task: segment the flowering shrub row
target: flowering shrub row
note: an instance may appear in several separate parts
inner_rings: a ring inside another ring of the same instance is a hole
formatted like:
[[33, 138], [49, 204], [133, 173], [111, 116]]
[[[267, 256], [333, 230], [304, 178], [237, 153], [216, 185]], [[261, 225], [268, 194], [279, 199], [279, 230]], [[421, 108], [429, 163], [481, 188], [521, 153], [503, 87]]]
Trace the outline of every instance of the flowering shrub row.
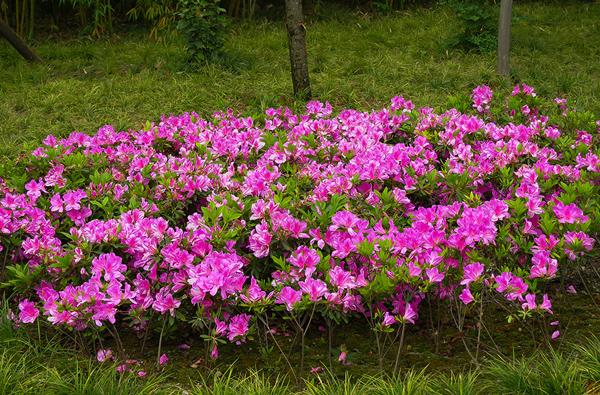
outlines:
[[57, 326], [96, 335], [114, 325], [141, 333], [151, 327], [190, 325], [199, 329], [216, 358], [220, 341], [242, 342], [251, 330], [272, 334], [268, 318], [290, 315], [304, 335], [314, 316], [328, 320], [365, 319], [377, 333], [391, 332], [418, 322], [421, 302], [429, 298], [470, 306], [479, 303], [484, 294], [505, 299], [518, 318], [552, 313], [552, 304], [543, 284], [574, 269], [572, 262], [593, 248], [597, 230], [599, 165], [597, 140], [600, 122], [567, 106], [566, 100], [543, 101], [525, 84], [516, 86], [510, 98], [496, 98], [488, 86], [474, 88], [470, 100], [454, 97], [452, 109], [439, 114], [431, 108], [416, 109], [410, 100], [395, 96], [388, 107], [371, 113], [345, 109], [335, 116], [329, 103], [309, 102], [303, 115], [284, 109], [268, 109], [263, 120], [235, 116], [232, 111], [214, 114], [210, 121], [193, 113], [166, 117], [137, 131], [117, 131], [106, 125], [92, 136], [76, 132], [62, 140], [49, 135], [42, 145], [5, 172], [0, 185], [0, 248], [7, 264], [4, 285], [16, 292], [15, 322], [32, 323], [42, 318]]

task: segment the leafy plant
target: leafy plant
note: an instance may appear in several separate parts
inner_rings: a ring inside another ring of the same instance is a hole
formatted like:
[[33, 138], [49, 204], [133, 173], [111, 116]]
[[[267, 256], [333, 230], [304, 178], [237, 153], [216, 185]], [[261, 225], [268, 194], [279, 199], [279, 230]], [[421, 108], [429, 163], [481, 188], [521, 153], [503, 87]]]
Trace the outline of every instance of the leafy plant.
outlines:
[[137, 0], [132, 8], [127, 11], [127, 15], [130, 19], [135, 21], [139, 20], [143, 20], [151, 24], [149, 33], [150, 37], [156, 39], [161, 39], [161, 32], [175, 30], [177, 18], [177, 9], [179, 2], [178, 0]]
[[220, 53], [224, 45], [226, 34], [227, 21], [224, 15], [225, 9], [221, 7], [219, 0], [180, 0], [177, 12], [178, 21], [176, 27], [177, 31], [184, 37], [189, 58], [193, 62], [204, 62], [214, 60]]
[[111, 32], [113, 28], [113, 14], [114, 8], [110, 0], [60, 0], [60, 4], [68, 3], [75, 9], [76, 9], [81, 21], [81, 25], [86, 27], [91, 35], [95, 37], [99, 37], [106, 32]]
[[468, 51], [488, 52], [495, 49], [497, 40], [497, 30], [494, 6], [487, 0], [449, 0], [448, 3], [455, 12], [461, 24], [461, 31], [450, 40], [448, 46]]

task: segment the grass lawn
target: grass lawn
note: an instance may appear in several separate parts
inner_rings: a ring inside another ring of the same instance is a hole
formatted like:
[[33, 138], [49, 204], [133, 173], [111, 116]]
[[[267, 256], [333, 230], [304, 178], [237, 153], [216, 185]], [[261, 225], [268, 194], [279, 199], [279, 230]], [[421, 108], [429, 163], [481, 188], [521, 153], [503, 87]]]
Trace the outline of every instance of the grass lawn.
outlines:
[[[34, 147], [46, 134], [64, 135], [74, 130], [93, 132], [103, 124], [111, 123], [120, 128], [138, 128], [148, 120], [158, 119], [161, 114], [191, 111], [206, 114], [229, 107], [246, 114], [261, 113], [267, 106], [296, 105], [292, 99], [286, 36], [283, 23], [256, 22], [234, 25], [227, 46], [228, 66], [206, 66], [194, 72], [184, 71], [184, 45], [176, 39], [162, 44], [149, 40], [143, 32], [125, 33], [100, 41], [81, 39], [39, 41], [34, 45], [45, 62], [39, 65], [29, 65], [5, 42], [0, 40], [0, 156], [13, 156], [25, 147]], [[326, 10], [325, 15], [308, 26], [308, 47], [313, 91], [317, 99], [330, 101], [340, 108], [346, 106], [367, 109], [379, 107], [397, 93], [409, 97], [419, 105], [440, 106], [452, 94], [467, 94], [476, 84], [487, 83], [498, 89], [508, 89], [509, 82], [495, 76], [495, 54], [462, 53], [446, 50], [444, 44], [459, 28], [458, 22], [448, 9], [434, 8], [382, 16], [367, 15], [344, 10]], [[512, 79], [534, 85], [541, 95], [566, 96], [577, 102], [579, 108], [600, 114], [600, 3], [565, 2], [520, 4], [516, 3], [514, 11], [512, 66]]]

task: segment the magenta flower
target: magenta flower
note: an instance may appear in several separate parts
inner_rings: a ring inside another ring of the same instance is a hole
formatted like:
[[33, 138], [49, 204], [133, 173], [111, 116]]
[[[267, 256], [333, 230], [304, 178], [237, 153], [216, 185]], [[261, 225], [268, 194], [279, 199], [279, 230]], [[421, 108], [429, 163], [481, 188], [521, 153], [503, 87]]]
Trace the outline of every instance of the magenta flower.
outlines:
[[511, 281], [513, 277], [512, 273], [508, 272], [504, 272], [499, 276], [495, 277], [495, 281], [497, 285], [496, 291], [497, 290], [499, 292], [503, 292], [509, 288]]
[[127, 266], [122, 263], [122, 258], [112, 253], [104, 254], [97, 257], [92, 260], [92, 271], [93, 275], [99, 277], [101, 276], [106, 282], [110, 282], [114, 280], [121, 281], [125, 279], [124, 275], [123, 273], [127, 270]]
[[307, 277], [310, 277], [314, 272], [316, 267], [320, 260], [318, 253], [313, 249], [309, 248], [305, 246], [299, 246], [289, 259], [289, 262], [300, 270], [304, 270]]
[[429, 281], [433, 283], [438, 283], [442, 281], [444, 279], [445, 275], [444, 273], [440, 272], [438, 268], [437, 267], [433, 267], [433, 268], [426, 269], [426, 274]]
[[27, 196], [31, 197], [32, 202], [36, 202], [37, 200], [42, 194], [47, 192], [43, 180], [42, 181], [41, 179], [36, 182], [35, 180], [32, 180], [25, 184], [25, 188], [27, 192]]
[[357, 287], [358, 285], [354, 276], [353, 276], [348, 272], [344, 270], [339, 266], [336, 266], [329, 271], [330, 281], [331, 285], [341, 290], [346, 289], [352, 289]]
[[417, 313], [413, 308], [411, 304], [407, 303], [406, 302], [405, 310], [403, 314], [402, 315], [402, 320], [409, 323], [414, 324], [417, 317]]
[[78, 190], [66, 192], [63, 196], [63, 200], [65, 211], [81, 210], [81, 200], [88, 195], [82, 189], [76, 189]]
[[162, 354], [159, 358], [159, 365], [163, 366], [169, 362], [169, 358], [167, 354]]
[[228, 340], [231, 341], [244, 337], [247, 333], [249, 328], [249, 323], [251, 316], [247, 314], [240, 314], [231, 318], [228, 328], [229, 332], [228, 336]]
[[525, 296], [525, 298], [526, 302], [522, 304], [522, 308], [525, 310], [535, 310], [537, 307], [536, 298], [535, 294], [530, 293]]
[[396, 323], [396, 318], [388, 312], [385, 312], [383, 318], [382, 324], [385, 328], [386, 327], [390, 326]]
[[269, 252], [269, 248], [272, 238], [272, 236], [269, 231], [268, 225], [264, 220], [257, 225], [251, 233], [249, 242], [249, 246], [252, 251], [256, 257], [261, 258], [268, 256]]
[[261, 289], [257, 282], [256, 278], [252, 277], [250, 285], [247, 289], [246, 293], [239, 296], [244, 302], [249, 303], [257, 302], [264, 299], [266, 297], [267, 293]]
[[19, 310], [19, 321], [23, 323], [34, 323], [37, 318], [39, 314], [39, 310], [36, 308], [34, 303], [29, 301], [28, 299], [25, 299], [20, 302], [18, 306]]
[[463, 280], [459, 283], [462, 285], [468, 285], [472, 282], [474, 282], [478, 280], [482, 274], [485, 268], [483, 264], [476, 262], [477, 263], [469, 264], [463, 268], [464, 273]]
[[292, 311], [294, 305], [300, 301], [302, 297], [302, 291], [298, 291], [288, 286], [282, 288], [277, 297], [275, 301], [279, 304], [285, 304], [288, 311]]
[[213, 360], [217, 359], [219, 357], [219, 353], [218, 348], [216, 343], [215, 343], [212, 348], [211, 353], [210, 355]]
[[97, 359], [99, 362], [103, 362], [108, 361], [113, 359], [113, 354], [112, 350], [108, 349], [99, 349], [97, 353]]
[[473, 106], [477, 111], [481, 113], [485, 112], [489, 110], [489, 105], [493, 97], [493, 93], [491, 89], [486, 85], [480, 85], [475, 88], [472, 92], [471, 97], [473, 101]]
[[459, 294], [459, 299], [466, 305], [467, 305], [475, 300], [474, 299], [469, 288], [464, 288], [460, 295]]
[[319, 300], [328, 290], [326, 284], [321, 280], [309, 278], [305, 281], [297, 282], [303, 292], [309, 296], [310, 301], [315, 302]]
[[539, 307], [542, 309], [547, 311], [548, 313], [553, 314], [552, 309], [552, 305], [550, 300], [547, 294], [545, 294], [544, 293], [542, 302]]
[[566, 205], [559, 201], [553, 208], [553, 211], [557, 218], [559, 223], [571, 223], [569, 224], [586, 222], [590, 219], [583, 214], [582, 210], [573, 203]]
[[53, 212], [62, 213], [64, 210], [63, 203], [60, 193], [59, 195], [58, 193], [53, 195], [50, 199], [50, 211]]
[[171, 294], [167, 288], [162, 288], [160, 292], [156, 295], [154, 303], [152, 305], [153, 309], [163, 314], [169, 312], [171, 316], [175, 316], [175, 311], [180, 305], [182, 302], [174, 298], [173, 294]]
[[313, 374], [318, 374], [322, 372], [323, 372], [323, 367], [319, 366], [315, 367], [313, 367], [310, 369], [310, 373]]
[[409, 276], [414, 277], [418, 277], [422, 274], [422, 270], [419, 266], [412, 262], [411, 261], [408, 265], [409, 269]]

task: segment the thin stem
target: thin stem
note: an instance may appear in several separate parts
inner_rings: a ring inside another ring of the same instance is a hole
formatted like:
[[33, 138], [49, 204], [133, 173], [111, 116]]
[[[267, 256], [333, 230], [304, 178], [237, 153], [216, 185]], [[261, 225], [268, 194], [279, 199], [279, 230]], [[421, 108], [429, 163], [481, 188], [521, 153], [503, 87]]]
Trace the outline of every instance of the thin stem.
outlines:
[[326, 321], [328, 329], [328, 362], [330, 371], [333, 371], [332, 365], [332, 348], [333, 328], [333, 324], [330, 319], [326, 319]]
[[394, 368], [394, 373], [396, 376], [399, 372], [398, 370], [399, 368], [399, 363], [400, 357], [404, 342], [405, 334], [406, 322], [403, 321], [401, 330], [400, 341], [397, 352], [396, 357]]
[[258, 317], [264, 324], [272, 338], [272, 339], [286, 362], [296, 382], [298, 379], [296, 375], [293, 367], [279, 343], [275, 337], [268, 323], [268, 320], [263, 318], [260, 314]]
[[300, 370], [300, 374], [302, 374], [304, 370], [305, 348], [305, 338], [311, 323], [316, 308], [316, 304], [313, 304], [313, 308], [312, 309], [305, 328], [299, 328], [302, 330], [301, 337], [301, 357]]
[[143, 355], [144, 353], [146, 342], [149, 334], [150, 324], [148, 320], [146, 326], [144, 333], [143, 340], [142, 339], [141, 354]]
[[479, 315], [479, 319], [477, 323], [477, 328], [478, 332], [477, 335], [476, 356], [476, 362], [478, 365], [479, 351], [480, 353], [481, 335], [481, 331], [484, 311], [483, 310], [483, 303], [484, 291], [482, 291], [482, 293], [480, 303]]
[[580, 268], [577, 272], [581, 280], [588, 295], [597, 309], [600, 309], [600, 307], [594, 298], [594, 294], [591, 292], [590, 291], [587, 285], [587, 283], [581, 273], [581, 269]]
[[116, 334], [112, 331], [111, 330], [109, 326], [107, 325], [106, 327], [108, 331], [111, 335], [115, 341], [116, 344], [121, 358], [125, 360], [125, 356], [124, 349], [120, 340], [120, 339], [117, 334]]
[[162, 344], [163, 336], [167, 321], [163, 315], [163, 323], [160, 334], [159, 339], [158, 349], [157, 356], [157, 366], [160, 366], [160, 360]]

